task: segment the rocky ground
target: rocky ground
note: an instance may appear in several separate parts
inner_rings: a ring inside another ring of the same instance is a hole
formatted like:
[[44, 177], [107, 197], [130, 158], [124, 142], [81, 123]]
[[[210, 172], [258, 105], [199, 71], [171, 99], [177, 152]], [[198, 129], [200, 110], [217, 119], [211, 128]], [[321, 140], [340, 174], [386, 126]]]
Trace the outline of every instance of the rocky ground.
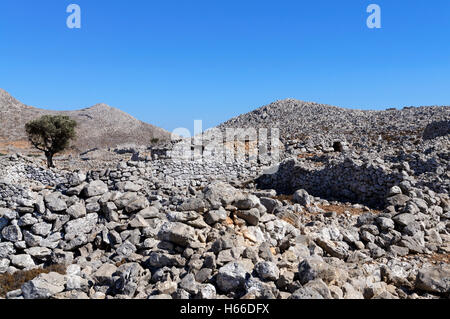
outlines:
[[[330, 299], [423, 299], [450, 298], [450, 197], [448, 108], [405, 110], [420, 119], [420, 114], [433, 114], [422, 121], [418, 120], [409, 128], [418, 134], [404, 136], [410, 116], [392, 126], [405, 125], [399, 135], [392, 131], [389, 139], [382, 129], [365, 141], [359, 130], [351, 139], [332, 129], [321, 137], [305, 139], [282, 134], [284, 152], [276, 173], [269, 174], [261, 163], [236, 162], [224, 163], [210, 158], [199, 161], [184, 161], [167, 158], [153, 159], [125, 155], [97, 156], [63, 160], [65, 169], [47, 170], [38, 159], [17, 155], [0, 156], [0, 298], [17, 299], [51, 298], [106, 299], [150, 298], [205, 299], [217, 298]], [[391, 110], [373, 116], [388, 122]], [[267, 121], [271, 113], [265, 108], [261, 114]], [[367, 113], [368, 123], [379, 123]], [[355, 119], [356, 125], [374, 131]], [[85, 162], [96, 162], [86, 170]]]

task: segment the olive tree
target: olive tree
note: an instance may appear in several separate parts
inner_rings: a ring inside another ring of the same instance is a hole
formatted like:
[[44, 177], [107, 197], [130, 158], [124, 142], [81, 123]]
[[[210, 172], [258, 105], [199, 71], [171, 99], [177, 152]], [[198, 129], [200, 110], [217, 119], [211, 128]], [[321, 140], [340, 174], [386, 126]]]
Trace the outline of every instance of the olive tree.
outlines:
[[50, 115], [45, 115], [37, 119], [28, 122], [25, 127], [30, 143], [39, 150], [44, 152], [47, 160], [47, 166], [50, 168], [54, 167], [53, 160], [54, 155], [66, 149], [69, 145], [70, 140], [75, 139], [76, 135], [75, 130], [77, 124], [76, 121], [66, 116], [58, 115], [54, 116]]

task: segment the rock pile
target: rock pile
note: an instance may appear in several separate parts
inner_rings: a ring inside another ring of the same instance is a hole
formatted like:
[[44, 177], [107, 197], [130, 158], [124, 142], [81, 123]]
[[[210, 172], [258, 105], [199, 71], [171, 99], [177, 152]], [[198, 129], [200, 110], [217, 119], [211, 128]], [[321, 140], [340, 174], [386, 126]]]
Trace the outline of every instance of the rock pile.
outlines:
[[98, 178], [88, 181], [86, 175], [71, 180], [71, 186], [64, 191], [53, 189], [30, 191], [30, 199], [17, 202], [14, 209], [4, 208], [0, 209], [0, 272], [13, 272], [53, 264], [67, 265], [67, 275], [53, 273], [43, 274], [23, 285], [20, 290], [8, 292], [7, 298], [273, 298], [410, 298], [444, 296], [449, 290], [447, 265], [437, 267], [422, 259], [398, 259], [411, 254], [449, 253], [448, 221], [450, 209], [448, 196], [423, 193], [411, 187], [405, 195], [401, 187], [391, 187], [389, 200], [391, 204], [382, 214], [363, 207], [364, 213], [358, 216], [350, 213], [327, 213], [323, 210], [329, 203], [300, 190], [293, 195], [294, 202], [277, 199], [275, 190], [242, 190], [223, 182], [211, 182], [201, 190], [190, 189], [190, 193], [181, 194], [173, 188], [159, 189], [158, 195], [146, 190], [139, 180], [107, 183]]

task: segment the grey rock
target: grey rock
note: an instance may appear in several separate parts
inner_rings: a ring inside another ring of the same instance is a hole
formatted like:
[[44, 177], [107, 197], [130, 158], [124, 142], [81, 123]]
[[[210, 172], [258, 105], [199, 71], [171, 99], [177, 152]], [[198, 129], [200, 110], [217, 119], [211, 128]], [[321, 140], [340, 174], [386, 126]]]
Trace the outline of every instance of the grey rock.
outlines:
[[56, 213], [65, 211], [67, 209], [67, 205], [65, 201], [65, 200], [62, 199], [60, 194], [56, 193], [52, 193], [52, 194], [45, 196], [44, 198], [46, 205], [51, 211]]
[[278, 200], [266, 197], [261, 197], [260, 200], [261, 204], [265, 207], [266, 207], [268, 213], [272, 214], [275, 210], [277, 207], [281, 207], [282, 204], [278, 201]]
[[107, 263], [102, 265], [99, 269], [97, 269], [93, 275], [93, 277], [98, 284], [103, 285], [111, 285], [113, 282], [113, 277], [112, 279], [113, 274], [117, 271], [117, 267], [116, 266], [112, 264]]
[[11, 242], [16, 242], [21, 241], [23, 237], [20, 227], [16, 225], [11, 225], [4, 228], [3, 229], [1, 233], [2, 237], [6, 240], [10, 241]]
[[214, 182], [210, 184], [203, 190], [204, 198], [214, 205], [221, 206], [226, 206], [232, 204], [237, 197], [238, 197], [240, 193], [237, 189], [230, 185], [226, 183], [222, 182]]
[[419, 270], [416, 280], [415, 285], [416, 289], [432, 293], [445, 294], [450, 292], [450, 266], [447, 264], [442, 264], [441, 266], [437, 266], [423, 269]]
[[[0, 232], [2, 231], [4, 227], [5, 227], [9, 224], [9, 220], [5, 217], [0, 217]], [[21, 226], [20, 223], [20, 219], [18, 225]]]
[[415, 221], [415, 217], [414, 215], [405, 213], [406, 214], [400, 214], [393, 217], [393, 220], [398, 224], [401, 226], [406, 226]]
[[205, 285], [200, 285], [199, 291], [196, 298], [208, 300], [215, 299], [216, 297], [216, 288], [211, 284], [203, 284]]
[[216, 223], [220, 223], [226, 220], [227, 218], [227, 212], [221, 206], [221, 208], [217, 210], [213, 210], [209, 211], [204, 215], [204, 219], [207, 224], [212, 225]]
[[260, 202], [259, 198], [254, 195], [248, 195], [239, 199], [234, 202], [234, 206], [235, 206], [240, 210], [249, 210], [256, 207]]
[[148, 200], [144, 197], [138, 197], [138, 198], [132, 201], [127, 202], [125, 206], [125, 211], [129, 213], [139, 211], [144, 209], [148, 207], [150, 205], [149, 204]]
[[327, 283], [334, 281], [344, 281], [347, 275], [343, 269], [339, 269], [331, 265], [329, 265], [319, 256], [315, 255], [306, 258], [301, 261], [298, 266], [298, 276], [301, 284], [305, 284], [309, 282], [316, 279], [321, 279]]
[[310, 287], [303, 287], [301, 288], [300, 288], [293, 293], [289, 299], [324, 299], [322, 295], [317, 291], [314, 289]]
[[66, 213], [70, 216], [75, 219], [81, 218], [86, 216], [86, 210], [85, 206], [81, 203], [76, 203], [68, 208], [66, 211]]
[[103, 181], [99, 180], [95, 180], [86, 185], [83, 191], [85, 196], [88, 197], [100, 196], [108, 192], [108, 187]]
[[117, 206], [112, 202], [108, 202], [103, 205], [102, 206], [102, 211], [104, 214], [107, 220], [110, 221], [118, 222], [119, 221], [119, 217], [117, 211]]
[[156, 252], [151, 252], [146, 262], [149, 266], [157, 268], [167, 267], [178, 266], [183, 266], [185, 263], [184, 259], [180, 256], [167, 254], [166, 253]]
[[261, 261], [255, 265], [255, 269], [259, 276], [262, 280], [266, 280], [275, 281], [279, 279], [280, 273], [279, 269], [278, 268], [275, 263], [266, 261]]
[[23, 295], [25, 299], [47, 299], [56, 294], [61, 292], [65, 290], [66, 276], [53, 272], [52, 272], [48, 274], [42, 274], [30, 281], [24, 284], [21, 289]]
[[23, 237], [25, 242], [28, 247], [36, 247], [41, 245], [41, 241], [44, 239], [40, 236], [34, 235], [34, 234], [26, 230], [23, 233]]
[[52, 228], [52, 224], [41, 222], [42, 223], [37, 223], [32, 226], [31, 231], [36, 235], [40, 236], [44, 236], [44, 237], [50, 234]]
[[400, 187], [398, 186], [392, 186], [389, 190], [388, 196], [389, 195], [390, 196], [394, 196], [400, 194], [402, 194], [402, 191]]
[[293, 198], [294, 202], [295, 202], [303, 206], [309, 206], [311, 203], [311, 197], [306, 190], [302, 189], [298, 190], [294, 193]]
[[344, 259], [345, 260], [348, 256], [348, 245], [343, 242], [335, 242], [328, 240], [323, 240], [319, 238], [316, 243], [325, 251], [333, 257], [336, 257], [340, 259]]
[[381, 229], [381, 230], [385, 230], [394, 229], [395, 228], [395, 224], [393, 220], [389, 218], [383, 217], [379, 217], [378, 216], [377, 221]]
[[11, 262], [12, 265], [21, 269], [27, 269], [31, 268], [35, 266], [35, 264], [33, 260], [30, 255], [26, 254], [22, 254], [20, 255], [16, 255], [10, 256]]
[[211, 277], [212, 273], [212, 269], [208, 268], [202, 268], [202, 269], [198, 271], [195, 275], [195, 280], [200, 283], [204, 283], [208, 281]]
[[65, 238], [67, 239], [71, 239], [81, 234], [86, 234], [92, 231], [96, 224], [98, 220], [98, 216], [96, 213], [93, 213], [89, 214], [85, 217], [73, 220], [68, 222], [65, 226], [65, 231], [66, 233]]
[[140, 215], [138, 214], [131, 218], [131, 219], [129, 223], [129, 226], [133, 228], [144, 228], [149, 227], [149, 226], [148, 222]]
[[408, 248], [410, 252], [415, 253], [419, 253], [419, 254], [424, 252], [424, 247], [416, 238], [409, 236], [403, 236], [401, 240], [398, 245], [402, 247], [404, 247]]
[[208, 206], [204, 200], [200, 198], [190, 198], [186, 200], [183, 203], [177, 207], [181, 211], [194, 211], [200, 213], [204, 213]]
[[136, 246], [127, 240], [121, 244], [116, 250], [117, 255], [122, 257], [126, 257], [129, 256], [137, 250]]
[[44, 247], [34, 247], [26, 249], [25, 248], [25, 252], [32, 257], [40, 259], [45, 258], [50, 256], [52, 252], [53, 251], [48, 248]]
[[198, 284], [195, 279], [194, 275], [192, 273], [188, 273], [181, 281], [180, 280], [179, 287], [183, 289], [189, 293], [194, 295], [198, 293]]
[[401, 247], [396, 245], [393, 245], [389, 246], [389, 252], [393, 253], [396, 256], [404, 256], [408, 255], [409, 251], [410, 250], [406, 247]]
[[0, 258], [0, 274], [2, 274], [6, 272], [7, 271], [10, 264], [10, 260], [6, 258]]
[[[18, 221], [18, 226], [23, 227], [29, 226], [34, 224], [38, 222], [38, 218], [37, 220], [32, 214], [26, 214], [22, 216], [21, 216], [19, 220]], [[2, 227], [0, 225], [0, 231]]]
[[158, 233], [158, 238], [161, 240], [168, 241], [181, 246], [185, 247], [195, 240], [195, 230], [191, 227], [182, 223], [176, 222], [175, 223], [165, 222]]
[[244, 288], [245, 281], [248, 273], [243, 265], [239, 262], [231, 262], [226, 265], [220, 268], [217, 277], [217, 285], [220, 290], [224, 292], [229, 292], [236, 291], [240, 289]]
[[304, 284], [304, 288], [308, 289], [309, 288], [313, 289], [319, 293], [323, 298], [324, 299], [332, 299], [331, 291], [330, 290], [326, 284], [320, 279], [315, 279], [317, 280], [309, 281], [305, 286]]
[[248, 224], [254, 226], [258, 225], [261, 216], [259, 210], [255, 208], [253, 208], [249, 210], [238, 210], [236, 213], [236, 215], [240, 218], [244, 219]]
[[125, 181], [127, 182], [121, 182], [116, 184], [116, 187], [119, 191], [124, 192], [136, 192], [142, 189], [142, 186], [141, 186], [129, 181]]

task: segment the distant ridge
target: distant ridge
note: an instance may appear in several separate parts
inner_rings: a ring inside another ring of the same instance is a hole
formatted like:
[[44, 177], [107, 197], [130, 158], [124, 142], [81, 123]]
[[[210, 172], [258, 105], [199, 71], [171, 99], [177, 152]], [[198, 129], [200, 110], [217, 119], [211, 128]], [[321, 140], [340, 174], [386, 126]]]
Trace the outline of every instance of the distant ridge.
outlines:
[[54, 111], [46, 110], [25, 105], [13, 97], [3, 89], [0, 89], [0, 141], [4, 142], [23, 142], [27, 139], [24, 127], [27, 122], [31, 120], [47, 114], [55, 115], [58, 114], [70, 116], [76, 120], [78, 124], [77, 132], [78, 138], [73, 144], [74, 149], [80, 152], [95, 148], [107, 148], [125, 144], [150, 145], [153, 139], [164, 140], [170, 139], [170, 133], [163, 129], [141, 121], [122, 111], [104, 104], [97, 104], [93, 106], [79, 110], [73, 111]]

